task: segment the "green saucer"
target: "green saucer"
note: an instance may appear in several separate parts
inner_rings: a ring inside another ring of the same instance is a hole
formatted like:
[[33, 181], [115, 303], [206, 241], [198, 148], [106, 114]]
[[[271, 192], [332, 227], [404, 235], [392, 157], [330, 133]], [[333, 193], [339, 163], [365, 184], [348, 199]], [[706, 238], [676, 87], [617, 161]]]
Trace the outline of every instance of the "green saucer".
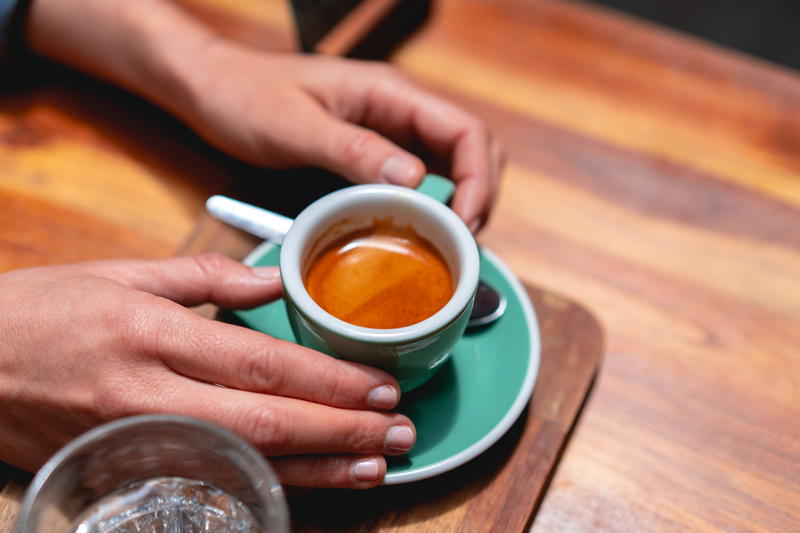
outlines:
[[[414, 422], [417, 433], [417, 444], [407, 455], [390, 458], [384, 484], [400, 484], [432, 477], [455, 468], [469, 461], [490, 447], [510, 428], [529, 401], [537, 374], [540, 358], [540, 343], [538, 323], [528, 296], [519, 281], [493, 253], [484, 248], [481, 252], [481, 277], [507, 297], [508, 305], [505, 314], [499, 321], [482, 329], [467, 332], [456, 346], [450, 359], [427, 384], [405, 395], [398, 409]], [[235, 316], [246, 326], [278, 338], [294, 341], [283, 300], [251, 310], [234, 312]], [[245, 263], [255, 266], [278, 265], [280, 247], [264, 242], [245, 259]]]

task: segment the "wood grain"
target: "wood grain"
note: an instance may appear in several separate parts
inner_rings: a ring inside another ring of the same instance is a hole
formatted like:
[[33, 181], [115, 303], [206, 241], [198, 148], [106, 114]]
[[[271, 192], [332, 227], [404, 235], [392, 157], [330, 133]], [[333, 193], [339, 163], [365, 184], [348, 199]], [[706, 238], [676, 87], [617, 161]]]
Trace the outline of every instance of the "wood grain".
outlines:
[[[800, 167], [797, 77], [789, 71], [751, 59], [744, 61], [734, 53], [672, 34], [606, 11], [577, 3], [542, 1], [533, 3], [509, 0], [501, 5], [478, 1], [462, 3], [440, 2], [435, 21], [398, 54], [394, 61], [415, 76], [527, 116], [533, 116], [571, 130], [643, 152], [686, 163], [797, 204], [796, 173]], [[762, 177], [754, 183], [753, 175]]]
[[0, 233], [0, 270], [43, 264], [125, 256], [161, 257], [171, 255], [190, 232], [205, 197], [230, 183], [230, 178], [205, 147], [185, 128], [148, 105], [101, 84], [77, 75], [42, 66], [43, 73], [0, 93]]
[[[549, 291], [528, 288], [528, 293], [535, 307], [542, 335], [541, 361], [538, 380], [530, 403], [513, 427], [489, 450], [463, 467], [432, 479], [407, 485], [384, 487], [370, 491], [321, 490], [297, 495], [289, 499], [294, 532], [328, 531], [333, 529], [345, 531], [406, 530], [437, 532], [481, 531], [490, 532], [500, 531], [519, 532], [526, 529], [552, 475], [558, 459], [589, 392], [602, 357], [604, 332], [593, 316], [577, 304]], [[241, 260], [257, 243], [254, 238], [219, 222], [204, 214], [200, 214], [194, 229], [178, 253], [220, 252]], [[0, 493], [0, 528], [12, 528], [28, 478], [23, 474], [0, 464], [0, 482], [6, 485]], [[217, 311], [214, 306], [206, 305], [196, 309], [205, 316], [213, 319]], [[511, 506], [497, 506], [498, 501], [513, 502]]]
[[0, 493], [0, 521], [0, 533], [12, 533], [14, 530], [14, 519], [16, 518], [20, 502], [24, 495], [25, 485], [14, 483], [9, 483]]
[[[527, 284], [552, 288], [592, 310], [606, 331], [607, 356], [598, 382], [532, 524], [535, 532], [676, 531], [781, 532], [800, 531], [800, 214], [800, 76], [794, 72], [586, 3], [548, 0], [439, 0], [427, 25], [393, 55], [392, 61], [419, 82], [466, 107], [486, 121], [508, 149], [509, 163], [493, 218], [480, 240], [498, 252]], [[1, 94], [2, 139], [16, 139], [0, 158], [2, 214], [13, 201], [18, 218], [30, 201], [34, 215], [9, 229], [9, 216], [0, 227], [2, 268], [121, 254], [162, 255], [187, 237], [205, 190], [220, 189], [232, 174], [186, 133], [174, 136], [176, 146], [195, 161], [185, 173], [151, 138], [167, 123], [155, 113], [128, 113], [129, 99], [97, 86], [44, 80], [31, 92]], [[53, 155], [75, 176], [94, 156], [105, 131], [116, 132], [103, 147], [102, 171], [89, 172], [85, 186], [105, 190], [105, 176], [119, 169], [166, 205], [176, 202], [171, 183], [186, 188], [199, 169], [212, 169], [210, 184], [180, 198], [190, 209], [163, 223], [163, 232], [148, 231], [150, 214], [108, 190], [101, 198], [121, 205], [115, 212], [84, 204], [60, 187], [47, 187], [61, 173], [54, 162], [36, 167], [29, 156], [38, 149], [41, 162]], [[277, 0], [180, 0], [226, 34], [265, 48], [291, 50], [295, 41], [284, 2]], [[25, 149], [26, 125], [59, 133], [61, 141]], [[101, 114], [90, 107], [97, 98], [104, 106]], [[46, 217], [49, 208], [59, 214], [55, 223]], [[51, 244], [55, 235], [65, 241], [60, 249]], [[91, 227], [96, 234], [74, 241]]]
[[[356, 532], [387, 531], [470, 532], [525, 531], [549, 481], [558, 459], [589, 392], [603, 355], [603, 332], [595, 318], [579, 305], [555, 293], [535, 288], [527, 288], [536, 312], [541, 331], [542, 347], [539, 375], [530, 404], [517, 422], [499, 442], [475, 460], [447, 474], [425, 481], [367, 491], [320, 490], [295, 496], [289, 500], [294, 532], [348, 531]], [[258, 243], [251, 237], [201, 213], [194, 231], [179, 251], [187, 253], [221, 252], [240, 260]], [[199, 310], [204, 316], [215, 317], [216, 309], [208, 305]], [[514, 502], [504, 507], [497, 502]]]
[[[433, 24], [397, 58], [408, 69], [487, 119], [509, 148], [511, 161], [495, 217], [482, 239], [499, 250], [526, 280], [568, 291], [600, 316], [609, 335], [609, 358], [594, 398], [534, 522], [534, 531], [793, 531], [799, 524], [797, 400], [800, 387], [800, 363], [796, 350], [800, 297], [798, 253], [797, 153], [783, 149], [798, 140], [797, 118], [800, 108], [797, 76], [670, 35], [648, 32], [621, 18], [606, 29], [607, 14], [563, 4], [540, 3], [528, 12], [517, 3], [507, 13], [476, 2], [469, 7], [442, 4], [442, 25], [451, 28], [452, 36]], [[511, 31], [508, 41], [491, 38], [491, 24], [469, 24], [468, 10]], [[652, 48], [659, 40], [681, 59], [651, 62]], [[570, 22], [569, 44], [555, 37], [563, 23]], [[622, 61], [642, 60], [646, 63], [622, 72]], [[620, 72], [621, 79], [609, 85], [607, 71]], [[647, 95], [631, 95], [648, 81]], [[583, 54], [599, 47], [607, 55]], [[681, 78], [687, 91], [672, 82]], [[423, 62], [433, 51], [434, 63]]]

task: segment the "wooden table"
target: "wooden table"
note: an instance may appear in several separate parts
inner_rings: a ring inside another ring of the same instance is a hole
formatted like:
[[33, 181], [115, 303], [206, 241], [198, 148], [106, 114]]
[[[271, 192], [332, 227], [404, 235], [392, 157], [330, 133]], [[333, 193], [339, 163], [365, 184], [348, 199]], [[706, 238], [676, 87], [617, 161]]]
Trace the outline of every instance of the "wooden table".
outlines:
[[[535, 532], [638, 531], [799, 531], [800, 523], [800, 75], [609, 11], [572, 1], [444, 0], [437, 2], [430, 23], [396, 52], [391, 60], [416, 79], [486, 119], [511, 155], [495, 215], [480, 240], [501, 255], [524, 282], [557, 290], [588, 307], [602, 321], [608, 346], [603, 370], [532, 525]], [[188, 236], [205, 196], [232, 181], [231, 168], [180, 127], [134, 99], [77, 76], [51, 75], [0, 92], [0, 270], [112, 256], [167, 256]], [[293, 43], [286, 6], [274, 0], [182, 0], [223, 31], [269, 48], [291, 50]], [[0, 514], [13, 517], [20, 491], [7, 488], [0, 495]]]

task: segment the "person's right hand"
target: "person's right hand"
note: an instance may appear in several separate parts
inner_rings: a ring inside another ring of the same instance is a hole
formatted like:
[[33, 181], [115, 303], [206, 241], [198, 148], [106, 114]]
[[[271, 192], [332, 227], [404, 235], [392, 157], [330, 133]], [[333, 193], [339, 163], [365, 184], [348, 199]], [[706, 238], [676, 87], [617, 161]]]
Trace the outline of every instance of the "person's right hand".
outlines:
[[347, 362], [244, 328], [205, 319], [182, 306], [210, 302], [235, 309], [260, 305], [281, 295], [281, 283], [276, 268], [250, 268], [217, 254], [155, 261], [120, 260], [18, 270], [0, 275], [0, 334], [0, 460], [33, 471], [66, 442], [94, 426], [121, 417], [147, 413], [174, 413], [206, 419], [235, 431], [269, 456], [282, 482], [289, 485], [365, 488], [379, 484], [387, 469], [383, 455], [407, 453], [416, 440], [412, 422], [399, 414], [378, 411], [394, 408], [399, 398], [399, 386], [391, 376], [374, 368]]

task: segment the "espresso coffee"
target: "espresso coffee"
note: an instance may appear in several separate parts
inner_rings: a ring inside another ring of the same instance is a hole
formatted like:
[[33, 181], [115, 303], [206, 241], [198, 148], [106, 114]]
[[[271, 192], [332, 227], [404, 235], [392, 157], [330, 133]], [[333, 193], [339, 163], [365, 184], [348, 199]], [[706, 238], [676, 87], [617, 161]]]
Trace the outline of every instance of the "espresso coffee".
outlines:
[[435, 247], [410, 227], [396, 227], [389, 221], [375, 221], [371, 227], [351, 232], [335, 240], [314, 257], [307, 269], [304, 282], [308, 293], [317, 304], [330, 314], [349, 323], [369, 328], [390, 329], [412, 325], [432, 316], [448, 302], [454, 291], [454, 283], [446, 261]]

